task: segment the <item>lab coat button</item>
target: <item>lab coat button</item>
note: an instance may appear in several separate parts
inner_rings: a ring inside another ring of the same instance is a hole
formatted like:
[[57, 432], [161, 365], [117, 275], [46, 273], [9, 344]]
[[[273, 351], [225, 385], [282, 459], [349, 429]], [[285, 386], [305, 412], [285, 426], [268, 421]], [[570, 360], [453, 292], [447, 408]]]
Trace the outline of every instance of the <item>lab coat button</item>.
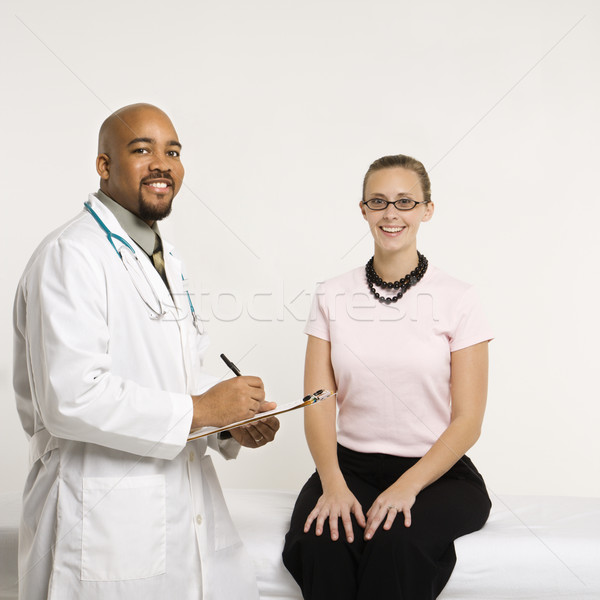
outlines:
[[202, 519], [201, 515], [197, 515], [196, 517], [196, 521], [198, 525], [201, 525], [202, 523]]

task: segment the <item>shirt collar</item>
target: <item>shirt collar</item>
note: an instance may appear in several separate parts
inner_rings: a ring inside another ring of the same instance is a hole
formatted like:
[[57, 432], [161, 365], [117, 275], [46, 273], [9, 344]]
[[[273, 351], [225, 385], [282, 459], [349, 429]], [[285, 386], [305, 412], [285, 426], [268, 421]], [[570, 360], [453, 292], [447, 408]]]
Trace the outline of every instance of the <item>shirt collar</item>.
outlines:
[[110, 210], [124, 230], [139, 247], [150, 256], [154, 253], [157, 235], [160, 239], [160, 232], [156, 223], [151, 227], [131, 212], [119, 204], [107, 195], [101, 190], [98, 190], [95, 195], [98, 199], [106, 208]]

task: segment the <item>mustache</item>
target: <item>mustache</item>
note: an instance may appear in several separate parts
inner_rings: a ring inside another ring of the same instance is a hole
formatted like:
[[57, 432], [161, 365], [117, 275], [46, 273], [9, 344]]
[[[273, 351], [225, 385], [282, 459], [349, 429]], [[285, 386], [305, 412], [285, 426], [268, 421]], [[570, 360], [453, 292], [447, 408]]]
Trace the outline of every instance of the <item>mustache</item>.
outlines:
[[174, 184], [174, 183], [173, 179], [170, 173], [166, 172], [165, 173], [161, 172], [155, 172], [143, 178], [141, 181], [142, 184], [156, 179], [167, 179], [172, 183], [170, 184]]

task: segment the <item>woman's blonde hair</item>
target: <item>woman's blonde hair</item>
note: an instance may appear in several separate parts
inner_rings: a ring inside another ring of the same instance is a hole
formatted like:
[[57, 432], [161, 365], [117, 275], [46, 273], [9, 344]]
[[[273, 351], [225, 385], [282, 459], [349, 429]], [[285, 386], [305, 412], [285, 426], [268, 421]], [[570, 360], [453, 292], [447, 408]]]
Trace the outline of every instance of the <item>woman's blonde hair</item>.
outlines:
[[414, 172], [418, 176], [423, 193], [425, 203], [431, 202], [431, 186], [428, 174], [424, 166], [421, 162], [414, 158], [406, 155], [399, 154], [381, 157], [372, 163], [366, 173], [363, 182], [362, 200], [365, 200], [365, 192], [367, 181], [370, 175], [375, 172], [383, 169], [400, 167]]

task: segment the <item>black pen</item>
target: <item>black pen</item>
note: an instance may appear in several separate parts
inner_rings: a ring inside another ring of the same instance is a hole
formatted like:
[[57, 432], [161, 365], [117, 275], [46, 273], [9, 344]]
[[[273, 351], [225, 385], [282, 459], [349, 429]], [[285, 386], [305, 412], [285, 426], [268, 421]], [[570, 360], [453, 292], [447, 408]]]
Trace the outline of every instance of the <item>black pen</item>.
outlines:
[[220, 354], [220, 357], [236, 376], [238, 376], [238, 377], [242, 375], [240, 371], [236, 365], [227, 358], [224, 354]]

